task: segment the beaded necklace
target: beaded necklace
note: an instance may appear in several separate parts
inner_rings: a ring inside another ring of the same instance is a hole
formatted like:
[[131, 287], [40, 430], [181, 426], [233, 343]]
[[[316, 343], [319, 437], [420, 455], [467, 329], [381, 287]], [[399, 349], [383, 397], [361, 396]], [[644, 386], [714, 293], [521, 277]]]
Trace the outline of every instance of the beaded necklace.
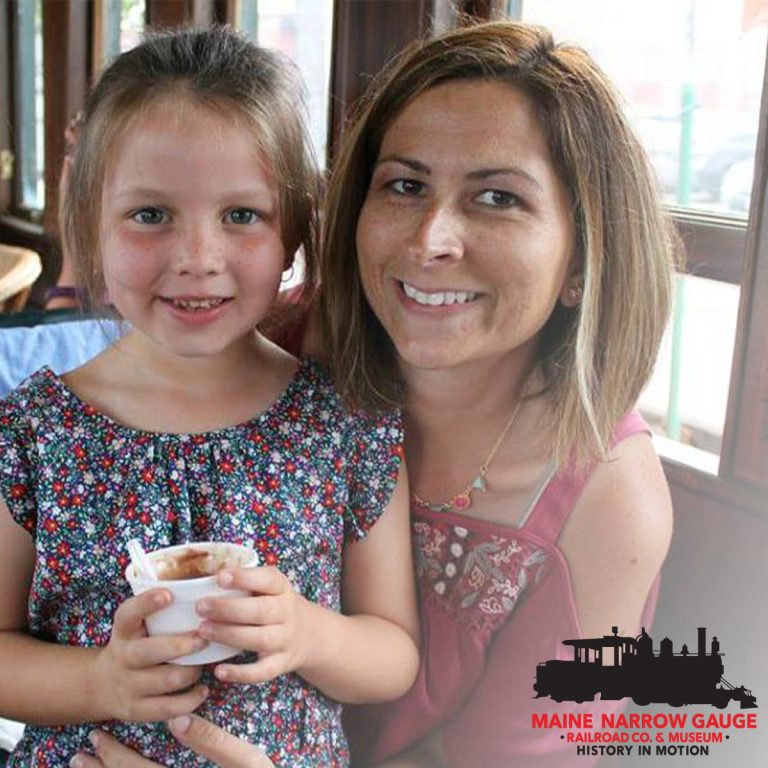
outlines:
[[517, 401], [512, 411], [506, 421], [496, 441], [485, 459], [481, 464], [478, 473], [474, 478], [465, 488], [448, 500], [440, 503], [430, 503], [414, 492], [411, 493], [412, 501], [417, 505], [435, 512], [445, 512], [455, 508], [461, 512], [471, 507], [472, 502], [471, 495], [473, 491], [485, 492], [487, 488], [486, 476], [491, 464], [509, 431], [514, 423], [522, 405], [523, 399], [521, 395]]

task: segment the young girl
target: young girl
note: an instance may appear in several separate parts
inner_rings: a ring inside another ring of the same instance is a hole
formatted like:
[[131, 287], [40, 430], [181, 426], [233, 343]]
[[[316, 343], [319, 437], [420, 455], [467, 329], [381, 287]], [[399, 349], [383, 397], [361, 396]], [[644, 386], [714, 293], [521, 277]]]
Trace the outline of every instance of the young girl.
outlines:
[[[178, 768], [199, 763], [158, 721], [196, 710], [263, 748], [281, 766], [341, 766], [347, 762], [338, 701], [388, 700], [407, 691], [417, 668], [416, 628], [399, 416], [392, 414], [365, 415], [346, 411], [319, 365], [284, 353], [253, 329], [266, 317], [297, 248], [303, 247], [309, 286], [314, 279], [314, 172], [300, 114], [297, 82], [281, 60], [225, 30], [169, 32], [121, 56], [103, 75], [87, 106], [83, 132], [70, 170], [61, 229], [92, 296], [106, 296], [131, 330], [93, 361], [61, 378], [42, 368], [0, 406], [0, 714], [29, 724], [9, 766], [67, 766], [97, 722], [150, 758]], [[147, 638], [142, 619], [171, 600], [162, 588], [128, 599], [126, 541], [139, 537], [148, 550], [198, 539], [249, 543], [267, 567], [222, 573], [219, 582], [252, 592], [251, 597], [201, 601], [197, 607], [205, 622], [196, 634]], [[165, 663], [210, 641], [219, 640], [247, 650], [242, 657], [209, 670]]]

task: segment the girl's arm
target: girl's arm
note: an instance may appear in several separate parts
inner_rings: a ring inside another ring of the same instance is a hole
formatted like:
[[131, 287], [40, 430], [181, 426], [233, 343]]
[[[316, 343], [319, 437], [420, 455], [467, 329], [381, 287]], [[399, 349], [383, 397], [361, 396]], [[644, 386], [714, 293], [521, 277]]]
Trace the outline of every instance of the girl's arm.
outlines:
[[145, 720], [157, 720], [193, 711], [205, 698], [204, 688], [198, 685], [189, 692], [174, 696], [164, 695], [192, 685], [200, 675], [200, 667], [185, 668], [159, 664], [200, 645], [200, 639], [183, 636], [146, 639], [142, 619], [160, 606], [154, 601], [166, 591], [154, 590], [124, 603], [115, 618], [112, 638], [105, 648], [76, 648], [38, 640], [27, 633], [27, 603], [35, 560], [34, 546], [30, 535], [13, 520], [5, 503], [0, 498], [0, 714], [22, 722], [46, 725], [72, 724], [111, 718]]
[[317, 634], [310, 646], [308, 657], [298, 671], [308, 681], [333, 697], [348, 703], [390, 701], [405, 693], [414, 681], [418, 668], [419, 627], [413, 567], [406, 469], [403, 463], [396, 487], [387, 509], [365, 539], [346, 546], [343, 574], [343, 605], [346, 616], [325, 613], [317, 619]]
[[256, 651], [261, 656], [255, 664], [217, 665], [215, 675], [225, 681], [259, 683], [293, 670], [330, 697], [348, 703], [387, 701], [402, 695], [414, 681], [418, 666], [418, 623], [411, 551], [406, 470], [401, 466], [397, 484], [385, 512], [363, 540], [346, 545], [342, 588], [344, 615], [328, 610], [301, 597], [292, 588], [286, 577], [274, 568], [243, 569], [218, 575], [221, 584], [251, 591], [256, 597], [208, 599], [198, 602], [198, 611], [208, 619], [199, 629], [202, 636]]

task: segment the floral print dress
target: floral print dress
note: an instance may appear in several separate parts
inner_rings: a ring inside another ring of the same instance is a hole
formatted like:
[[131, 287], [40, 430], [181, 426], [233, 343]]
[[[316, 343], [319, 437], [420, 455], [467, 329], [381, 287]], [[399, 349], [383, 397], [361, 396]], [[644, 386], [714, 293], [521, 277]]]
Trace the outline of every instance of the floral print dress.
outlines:
[[[73, 646], [96, 647], [108, 643], [114, 612], [131, 593], [125, 578], [128, 539], [139, 538], [147, 550], [198, 540], [224, 540], [253, 546], [265, 563], [278, 566], [302, 595], [333, 610], [339, 610], [343, 545], [364, 537], [385, 508], [395, 484], [402, 455], [402, 424], [397, 412], [367, 416], [346, 410], [322, 367], [304, 359], [286, 390], [272, 406], [248, 423], [199, 434], [167, 434], [142, 431], [121, 425], [79, 399], [50, 369], [42, 368], [0, 404], [0, 492], [16, 522], [32, 535], [37, 556], [28, 603], [28, 633], [44, 641]], [[258, 686], [219, 683], [209, 672], [204, 676], [211, 694], [198, 713], [263, 748], [278, 766], [346, 766], [349, 755], [340, 723], [340, 705], [294, 674], [287, 674]], [[90, 751], [87, 736], [94, 724], [54, 727], [28, 726], [8, 765], [12, 768], [64, 767], [77, 750]], [[102, 726], [155, 761], [178, 768], [210, 764], [179, 745], [162, 723], [142, 724], [111, 721]], [[234, 661], [253, 659], [247, 652]]]

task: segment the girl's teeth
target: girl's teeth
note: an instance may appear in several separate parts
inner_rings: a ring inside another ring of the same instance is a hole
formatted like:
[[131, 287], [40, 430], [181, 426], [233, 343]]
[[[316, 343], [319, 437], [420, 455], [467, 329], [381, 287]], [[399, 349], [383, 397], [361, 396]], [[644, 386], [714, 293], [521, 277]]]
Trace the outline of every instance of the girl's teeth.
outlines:
[[472, 292], [458, 292], [450, 291], [446, 292], [424, 293], [405, 282], [402, 282], [403, 289], [406, 295], [419, 304], [427, 306], [432, 306], [451, 305], [455, 303], [462, 304], [472, 301], [477, 297], [477, 294]]
[[176, 307], [187, 310], [204, 310], [216, 307], [223, 303], [224, 299], [220, 298], [215, 299], [187, 300], [174, 299], [173, 303]]

